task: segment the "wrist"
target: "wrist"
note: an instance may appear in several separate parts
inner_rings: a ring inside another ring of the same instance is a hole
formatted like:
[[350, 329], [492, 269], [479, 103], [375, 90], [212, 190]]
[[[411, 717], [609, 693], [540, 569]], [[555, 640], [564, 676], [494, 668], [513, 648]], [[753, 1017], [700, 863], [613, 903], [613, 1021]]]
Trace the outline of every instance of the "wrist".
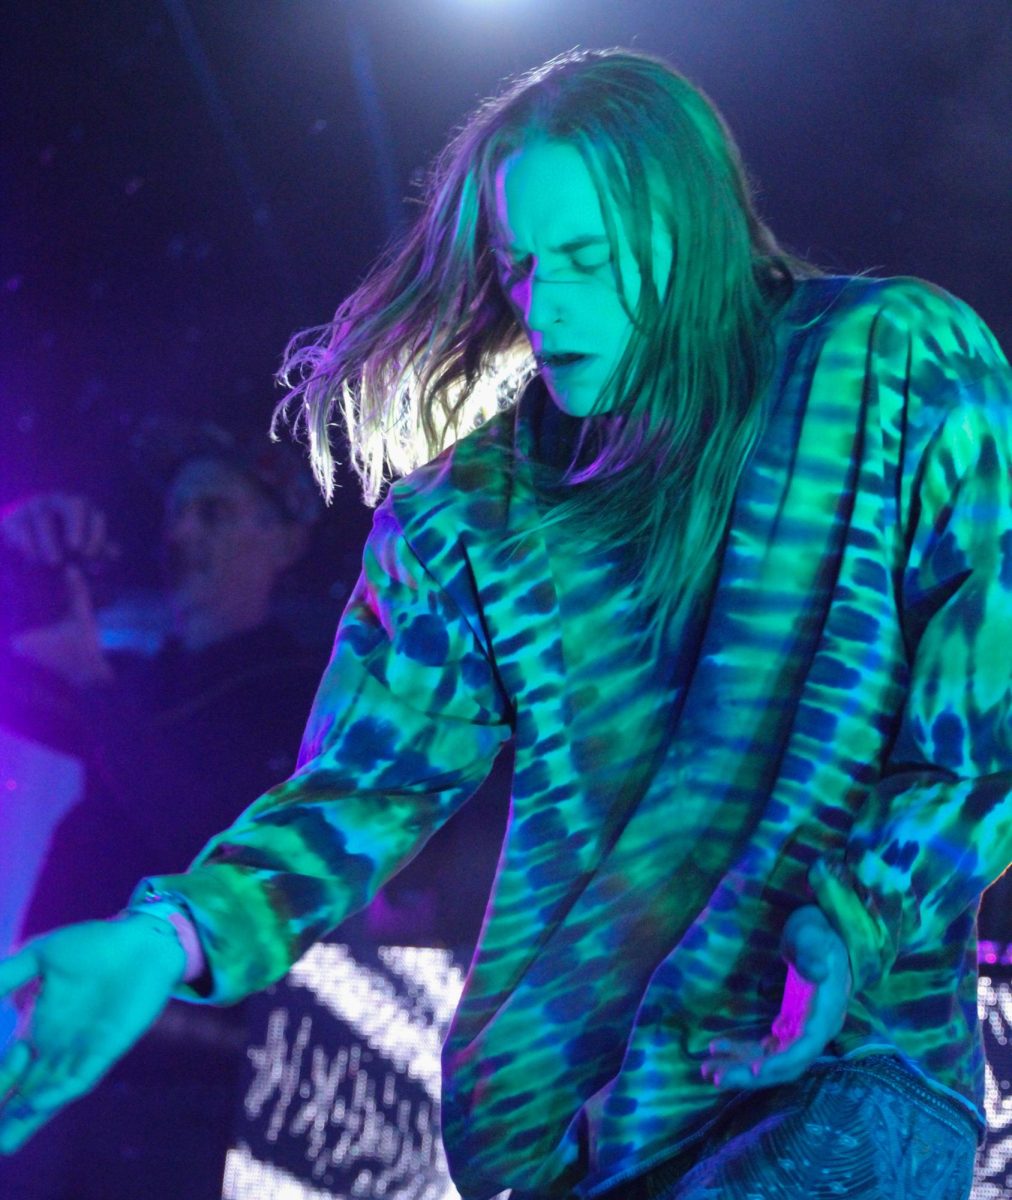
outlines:
[[125, 909], [119, 916], [124, 919], [134, 917], [148, 918], [153, 929], [164, 936], [172, 938], [181, 949], [183, 957], [179, 979], [179, 983], [191, 983], [203, 974], [206, 968], [203, 952], [195, 927], [184, 912], [172, 903], [160, 897], [151, 897]]
[[[47, 671], [75, 689], [83, 689], [106, 686], [116, 681], [116, 673], [101, 645], [90, 646], [75, 634], [73, 647], [68, 650], [65, 645], [64, 630], [60, 627], [43, 627], [24, 630], [11, 636], [7, 643], [8, 650], [15, 657]], [[59, 636], [54, 638], [54, 628]]]

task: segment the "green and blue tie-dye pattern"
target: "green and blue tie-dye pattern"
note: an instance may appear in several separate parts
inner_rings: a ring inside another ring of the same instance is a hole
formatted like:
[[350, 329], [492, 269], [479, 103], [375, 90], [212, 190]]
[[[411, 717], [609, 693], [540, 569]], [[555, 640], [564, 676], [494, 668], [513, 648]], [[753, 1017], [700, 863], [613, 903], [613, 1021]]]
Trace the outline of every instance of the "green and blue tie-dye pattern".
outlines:
[[742, 479], [713, 591], [658, 663], [635, 648], [635, 607], [610, 554], [542, 530], [537, 499], [515, 445], [529, 451], [543, 388], [395, 486], [380, 509], [311, 714], [296, 774], [260, 798], [183, 873], [143, 883], [177, 900], [196, 921], [212, 971], [208, 1002], [230, 1002], [279, 978], [312, 942], [361, 905], [475, 789], [506, 739], [515, 738], [516, 764], [510, 825], [483, 934], [444, 1053], [444, 1138], [457, 1188], [476, 1200], [507, 1187], [544, 1196], [595, 1192], [670, 1152], [728, 1101], [701, 1079], [699, 1067], [713, 1036], [769, 1032], [785, 975], [777, 944], [790, 911], [816, 898], [847, 941], [857, 985], [834, 1055], [892, 1047], [938, 1087], [980, 1109], [983, 1068], [976, 1013], [975, 899], [1012, 858], [1012, 372], [993, 336], [966, 304], [922, 280], [837, 277], [800, 283], [778, 321], [778, 370], [768, 389], [770, 424]]

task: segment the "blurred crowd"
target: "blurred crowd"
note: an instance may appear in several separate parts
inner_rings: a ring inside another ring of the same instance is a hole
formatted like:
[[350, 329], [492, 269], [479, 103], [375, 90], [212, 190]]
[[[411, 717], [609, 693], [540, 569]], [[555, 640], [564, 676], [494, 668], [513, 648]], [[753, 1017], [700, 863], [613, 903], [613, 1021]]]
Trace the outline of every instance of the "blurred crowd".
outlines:
[[[0, 538], [9, 591], [26, 581], [14, 607], [19, 617], [0, 650], [5, 685], [0, 702], [3, 737], [22, 741], [19, 775], [31, 775], [33, 746], [41, 763], [54, 752], [81, 763], [79, 793], [36, 806], [34, 849], [19, 860], [21, 887], [5, 897], [17, 942], [71, 921], [105, 918], [120, 910], [143, 874], [185, 867], [209, 837], [231, 822], [241, 808], [294, 768], [301, 732], [327, 650], [304, 644], [277, 616], [274, 603], [281, 580], [309, 550], [322, 509], [295, 449], [260, 439], [243, 441], [212, 425], [149, 432], [152, 471], [163, 480], [163, 518], [157, 556], [168, 628], [154, 654], [104, 646], [94, 593], [95, 583], [122, 552], [108, 515], [84, 495], [59, 493], [32, 494], [9, 505], [0, 518]], [[156, 1184], [160, 1195], [217, 1197], [246, 1037], [245, 1007], [214, 1009], [176, 1004], [92, 1095], [62, 1115], [13, 1159], [0, 1164], [0, 1190], [5, 1197], [130, 1197]], [[31, 793], [31, 779], [13, 778], [8, 805]]]

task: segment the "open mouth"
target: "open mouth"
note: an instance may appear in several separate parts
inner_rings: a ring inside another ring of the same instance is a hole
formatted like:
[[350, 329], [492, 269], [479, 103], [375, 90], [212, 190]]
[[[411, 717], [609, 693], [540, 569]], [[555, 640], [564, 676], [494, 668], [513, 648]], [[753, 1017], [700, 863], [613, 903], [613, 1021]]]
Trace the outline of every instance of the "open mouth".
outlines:
[[542, 366], [550, 368], [554, 370], [570, 366], [589, 359], [590, 355], [579, 353], [558, 353], [539, 357], [539, 361]]

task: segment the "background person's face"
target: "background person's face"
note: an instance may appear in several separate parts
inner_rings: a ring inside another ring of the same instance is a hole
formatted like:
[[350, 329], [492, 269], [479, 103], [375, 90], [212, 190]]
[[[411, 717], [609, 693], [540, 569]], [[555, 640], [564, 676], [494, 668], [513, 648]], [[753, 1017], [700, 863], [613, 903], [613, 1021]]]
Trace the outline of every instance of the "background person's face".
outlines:
[[[579, 152], [569, 143], [540, 140], [522, 148], [503, 162], [496, 175], [496, 252], [501, 283], [523, 323], [542, 368], [542, 376], [556, 405], [571, 416], [584, 417], [595, 411], [609, 375], [618, 365], [634, 328], [622, 304], [614, 274], [611, 251], [597, 190]], [[612, 214], [617, 230], [620, 273], [630, 311], [636, 311], [642, 278], [617, 210]], [[654, 276], [662, 296], [671, 264], [671, 241], [654, 212]], [[580, 355], [572, 362], [552, 361], [551, 354]]]
[[219, 461], [196, 459], [184, 464], [177, 474], [166, 497], [164, 535], [166, 582], [174, 603], [181, 608], [225, 613], [233, 609], [239, 601], [266, 600], [288, 559], [284, 544], [284, 524], [271, 510], [270, 502], [238, 471]]

